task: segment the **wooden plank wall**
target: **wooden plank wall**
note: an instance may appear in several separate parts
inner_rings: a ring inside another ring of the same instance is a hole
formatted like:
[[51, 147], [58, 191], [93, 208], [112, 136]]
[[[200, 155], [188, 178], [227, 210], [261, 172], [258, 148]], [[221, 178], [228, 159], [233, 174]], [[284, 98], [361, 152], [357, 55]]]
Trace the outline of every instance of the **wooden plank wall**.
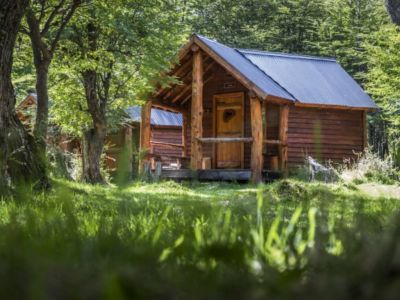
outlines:
[[343, 162], [343, 159], [350, 158], [355, 158], [353, 151], [360, 152], [363, 150], [363, 111], [358, 111], [340, 110], [291, 107], [289, 115], [288, 142], [289, 167], [294, 167], [304, 163], [304, 158], [309, 155], [323, 161], [330, 159], [335, 162]]
[[[176, 144], [182, 144], [182, 131], [181, 127], [175, 126], [152, 126], [152, 141], [158, 142], [162, 142]], [[153, 153], [161, 155], [182, 156], [182, 149], [177, 147], [172, 147], [160, 145], [153, 145]], [[166, 161], [163, 161], [163, 163], [167, 163], [176, 162], [176, 160], [170, 160]]]

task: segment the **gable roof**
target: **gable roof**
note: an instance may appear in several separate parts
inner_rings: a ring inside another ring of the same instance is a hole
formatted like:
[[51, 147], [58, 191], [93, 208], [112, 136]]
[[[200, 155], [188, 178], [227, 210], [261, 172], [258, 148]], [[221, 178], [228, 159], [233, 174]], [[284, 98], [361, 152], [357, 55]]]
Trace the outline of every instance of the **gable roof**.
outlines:
[[247, 50], [232, 48], [209, 39], [200, 35], [195, 34], [194, 38], [207, 47], [235, 69], [243, 76], [253, 83], [257, 88], [267, 95], [283, 98], [293, 102], [298, 102], [304, 104], [329, 105], [359, 108], [378, 108], [374, 102], [345, 70], [339, 65], [335, 59], [309, 56], [284, 54], [285, 53], [276, 53], [254, 50]]
[[[182, 126], [183, 121], [182, 120], [182, 114], [170, 112], [154, 108], [152, 108], [151, 113], [151, 125], [162, 126]], [[126, 109], [126, 113], [129, 115], [130, 119], [134, 122], [141, 122], [141, 112], [142, 106], [131, 106]]]

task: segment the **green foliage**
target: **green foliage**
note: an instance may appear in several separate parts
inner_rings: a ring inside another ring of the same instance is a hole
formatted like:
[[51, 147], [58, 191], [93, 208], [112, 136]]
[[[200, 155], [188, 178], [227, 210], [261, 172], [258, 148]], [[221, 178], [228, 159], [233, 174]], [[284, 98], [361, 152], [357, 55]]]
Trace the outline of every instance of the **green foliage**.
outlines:
[[[56, 62], [57, 66], [52, 73], [52, 80], [55, 84], [51, 87], [51, 95], [54, 100], [54, 104], [51, 110], [53, 121], [63, 127], [64, 131], [79, 134], [82, 128], [93, 122], [88, 113], [84, 89], [82, 85], [82, 73], [88, 70], [94, 70], [99, 78], [98, 95], [107, 100], [107, 110], [108, 122], [111, 128], [123, 121], [123, 109], [130, 105], [141, 103], [152, 89], [152, 84], [160, 78], [160, 73], [168, 67], [179, 46], [184, 40], [185, 32], [179, 25], [180, 14], [177, 10], [173, 1], [130, 1], [120, 0], [111, 2], [99, 1], [92, 1], [91, 4], [81, 9], [79, 14], [74, 17], [66, 31], [67, 40], [65, 40]], [[98, 36], [96, 45], [94, 49], [89, 45], [87, 25], [94, 24]]]
[[382, 118], [388, 125], [387, 132], [389, 139], [390, 152], [399, 166], [400, 164], [400, 74], [400, 28], [394, 25], [387, 25], [375, 34], [368, 45], [369, 61], [370, 70], [367, 75], [367, 88], [377, 101], [382, 111]]
[[340, 177], [346, 182], [354, 182], [358, 183], [367, 182], [376, 182], [392, 184], [399, 182], [400, 178], [399, 170], [395, 168], [393, 160], [389, 157], [382, 159], [376, 154], [370, 151], [366, 151], [360, 154], [357, 160], [353, 162], [351, 162], [347, 165], [343, 165], [340, 171]]
[[[392, 214], [400, 208], [398, 199], [375, 199], [362, 195], [359, 191], [339, 185], [309, 184], [295, 181], [279, 181], [267, 186], [240, 185], [223, 183], [183, 184], [164, 182], [157, 184], [136, 183], [123, 189], [57, 181], [53, 192], [47, 195], [32, 195], [23, 191], [13, 199], [3, 199], [0, 204], [0, 298], [42, 298], [49, 294], [59, 298], [133, 298], [137, 299], [164, 298], [172, 294], [178, 299], [230, 298], [237, 299], [293, 298], [293, 296], [319, 299], [327, 297], [326, 286], [331, 286], [328, 299], [352, 299], [354, 287], [362, 289], [364, 293], [398, 295], [389, 285], [381, 285], [382, 274], [379, 268], [383, 264], [389, 269], [394, 266], [399, 254], [389, 252], [390, 243], [398, 243], [397, 232], [399, 224], [390, 222]], [[394, 281], [399, 278], [394, 274], [389, 279]]]
[[381, 26], [388, 23], [389, 19], [385, 10], [383, 2], [378, 0], [325, 0], [325, 9], [327, 14], [320, 28], [321, 35], [321, 40], [318, 47], [321, 49], [321, 54], [335, 57], [348, 72], [361, 82], [363, 81], [363, 77], [367, 71], [368, 54], [365, 48], [365, 43], [371, 38], [371, 34], [378, 31]]

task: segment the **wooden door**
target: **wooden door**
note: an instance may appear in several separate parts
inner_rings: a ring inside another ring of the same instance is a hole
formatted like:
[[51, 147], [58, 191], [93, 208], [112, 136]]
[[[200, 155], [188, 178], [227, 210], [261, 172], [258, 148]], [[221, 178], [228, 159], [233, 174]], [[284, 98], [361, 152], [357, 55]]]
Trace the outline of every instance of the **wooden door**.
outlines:
[[[214, 96], [214, 102], [215, 120], [214, 124], [215, 134], [216, 137], [243, 137], [244, 131], [244, 106], [243, 108], [244, 97], [244, 93], [233, 93]], [[215, 145], [215, 164], [216, 168], [243, 168], [243, 143], [237, 142], [239, 143], [220, 143]]]

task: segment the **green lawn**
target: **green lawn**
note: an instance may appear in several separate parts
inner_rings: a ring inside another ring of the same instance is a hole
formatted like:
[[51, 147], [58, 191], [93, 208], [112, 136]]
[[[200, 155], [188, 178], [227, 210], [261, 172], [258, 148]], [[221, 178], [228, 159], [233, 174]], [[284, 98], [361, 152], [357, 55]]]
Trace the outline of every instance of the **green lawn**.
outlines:
[[355, 185], [312, 183], [289, 180], [261, 186], [220, 183], [183, 183], [166, 182], [147, 184], [138, 182], [124, 188], [93, 186], [56, 180], [54, 191], [47, 195], [35, 195], [22, 191], [13, 199], [5, 199], [0, 202], [0, 299], [46, 298], [63, 299], [105, 298], [110, 299], [239, 299], [292, 298], [325, 299], [397, 297], [400, 286], [398, 237], [400, 233], [400, 224], [395, 216], [400, 207], [400, 199], [393, 193], [372, 194]]

